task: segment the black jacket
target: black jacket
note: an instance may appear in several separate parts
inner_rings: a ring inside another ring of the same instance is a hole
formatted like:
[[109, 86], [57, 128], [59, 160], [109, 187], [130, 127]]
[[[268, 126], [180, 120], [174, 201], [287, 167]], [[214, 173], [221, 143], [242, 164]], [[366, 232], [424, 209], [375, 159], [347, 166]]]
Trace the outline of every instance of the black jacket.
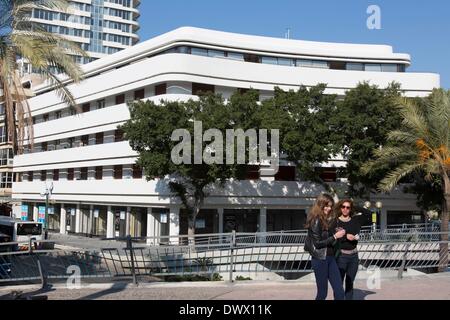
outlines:
[[[327, 255], [327, 247], [335, 245], [337, 241], [331, 233], [327, 230], [323, 230], [322, 226], [319, 219], [316, 219], [311, 225], [308, 229], [308, 233], [305, 241], [305, 245], [304, 249], [311, 254], [311, 256], [317, 259], [325, 260]], [[334, 230], [332, 226], [330, 226], [330, 230]]]

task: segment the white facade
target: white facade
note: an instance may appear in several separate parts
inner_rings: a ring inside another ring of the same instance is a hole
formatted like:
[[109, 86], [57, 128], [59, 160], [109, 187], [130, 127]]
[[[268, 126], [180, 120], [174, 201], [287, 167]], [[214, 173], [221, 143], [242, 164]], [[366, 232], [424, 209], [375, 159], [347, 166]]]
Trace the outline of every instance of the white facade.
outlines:
[[[36, 89], [37, 96], [29, 100], [35, 122], [34, 131], [37, 152], [17, 156], [14, 160], [14, 172], [21, 173], [22, 181], [13, 183], [13, 199], [26, 205], [30, 219], [45, 200], [39, 195], [51, 181], [54, 187], [51, 199], [55, 206], [54, 225], [63, 232], [91, 233], [111, 236], [122, 234], [158, 236], [185, 232], [179, 200], [170, 193], [164, 181], [147, 181], [133, 168], [137, 155], [115, 129], [130, 117], [126, 102], [136, 99], [169, 100], [196, 98], [194, 90], [197, 84], [211, 85], [226, 98], [239, 88], [253, 88], [259, 90], [261, 99], [272, 97], [274, 85], [286, 89], [297, 89], [300, 85], [313, 86], [323, 82], [328, 85], [326, 93], [343, 94], [360, 82], [366, 81], [383, 88], [393, 81], [399, 82], [406, 96], [427, 96], [434, 87], [441, 86], [438, 74], [404, 72], [410, 64], [410, 55], [393, 53], [391, 46], [322, 43], [252, 36], [184, 27], [85, 65], [86, 80], [77, 85], [69, 84], [69, 88], [84, 112], [74, 115], [48, 87], [42, 86]], [[199, 220], [198, 232], [222, 232], [234, 227], [239, 231], [298, 229], [305, 212], [322, 188], [306, 182], [247, 180], [228, 182], [225, 189], [213, 188], [205, 204], [205, 211]], [[374, 195], [374, 199], [383, 201], [381, 225], [387, 224], [389, 214], [418, 212], [414, 196], [394, 192], [390, 197]], [[14, 209], [17, 216], [21, 216], [21, 206]]]

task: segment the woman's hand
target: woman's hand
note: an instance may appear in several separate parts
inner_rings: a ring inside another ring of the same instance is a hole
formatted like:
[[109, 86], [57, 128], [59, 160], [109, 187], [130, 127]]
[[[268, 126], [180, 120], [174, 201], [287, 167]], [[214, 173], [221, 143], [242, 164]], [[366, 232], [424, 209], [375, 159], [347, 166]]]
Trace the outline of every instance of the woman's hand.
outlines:
[[339, 239], [343, 237], [344, 237], [344, 236], [346, 232], [344, 229], [341, 229], [334, 234], [335, 239]]
[[355, 236], [351, 234], [347, 234], [346, 236], [349, 241], [353, 241], [357, 239], [356, 238]]

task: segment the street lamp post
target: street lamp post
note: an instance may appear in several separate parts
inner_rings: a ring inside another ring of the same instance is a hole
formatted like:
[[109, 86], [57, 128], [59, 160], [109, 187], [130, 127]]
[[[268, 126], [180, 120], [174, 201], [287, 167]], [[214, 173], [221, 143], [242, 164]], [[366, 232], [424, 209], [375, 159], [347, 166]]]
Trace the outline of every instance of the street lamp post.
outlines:
[[49, 197], [52, 193], [53, 188], [53, 184], [52, 182], [49, 188], [46, 183], [45, 191], [40, 195], [46, 197], [45, 216], [44, 226], [45, 234], [44, 232], [45, 240], [49, 239], [48, 238], [48, 229], [49, 225], [48, 220], [48, 209]]
[[380, 215], [382, 206], [382, 202], [381, 201], [377, 201], [374, 205], [375, 205], [374, 209], [372, 211], [372, 204], [370, 201], [366, 201], [364, 204], [364, 208], [369, 209], [372, 215], [371, 219], [372, 221], [372, 232], [375, 233], [377, 229], [377, 220]]

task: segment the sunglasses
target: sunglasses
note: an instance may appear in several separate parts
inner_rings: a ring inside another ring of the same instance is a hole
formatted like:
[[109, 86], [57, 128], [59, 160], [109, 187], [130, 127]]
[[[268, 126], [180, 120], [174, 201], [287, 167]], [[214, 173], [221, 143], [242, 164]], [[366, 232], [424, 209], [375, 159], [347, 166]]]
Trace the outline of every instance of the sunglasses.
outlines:
[[341, 206], [341, 209], [351, 209], [351, 207], [349, 206]]

